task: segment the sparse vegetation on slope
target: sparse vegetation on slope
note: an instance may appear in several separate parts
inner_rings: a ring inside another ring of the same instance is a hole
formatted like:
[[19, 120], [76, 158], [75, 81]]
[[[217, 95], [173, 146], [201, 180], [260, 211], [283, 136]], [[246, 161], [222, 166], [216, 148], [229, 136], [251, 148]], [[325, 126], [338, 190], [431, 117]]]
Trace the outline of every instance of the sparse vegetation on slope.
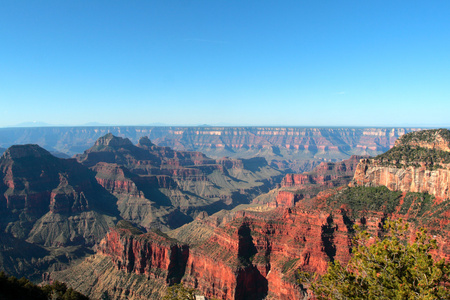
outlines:
[[409, 133], [402, 136], [397, 142], [399, 144], [409, 144], [422, 142], [431, 143], [435, 141], [438, 135], [442, 137], [445, 141], [450, 142], [450, 131], [446, 129], [434, 129], [430, 130], [423, 130]]
[[402, 192], [391, 191], [384, 186], [377, 187], [359, 187], [345, 188], [326, 200], [331, 207], [337, 207], [344, 205], [350, 209], [356, 217], [362, 212], [367, 211], [379, 211], [388, 214], [393, 213], [396, 207], [398, 206]]
[[394, 147], [386, 152], [375, 157], [374, 160], [378, 162], [383, 166], [394, 166], [398, 168], [417, 167], [424, 165], [430, 170], [442, 168], [442, 164], [446, 164], [450, 163], [450, 152], [448, 151], [448, 146], [450, 143], [450, 131], [446, 129], [437, 129], [435, 130], [425, 130], [406, 134], [399, 139]]
[[428, 169], [435, 169], [442, 168], [442, 164], [446, 164], [450, 163], [450, 152], [439, 150], [420, 147], [415, 147], [407, 145], [402, 146], [398, 146], [391, 149], [385, 153], [375, 157], [375, 160], [379, 161], [382, 166], [394, 166], [398, 168], [404, 168], [412, 166], [415, 167], [419, 167], [423, 162]]
[[[417, 234], [414, 243], [408, 243], [408, 225], [400, 220], [397, 221], [388, 221], [385, 226], [386, 234], [383, 239], [371, 236], [365, 231], [358, 232], [354, 241], [354, 248], [351, 259], [345, 267], [337, 261], [330, 263], [326, 274], [312, 284], [312, 289], [317, 299], [450, 299], [449, 283], [450, 265], [443, 260], [435, 261], [430, 254], [433, 249], [437, 249], [436, 241], [429, 237], [425, 229], [421, 229]], [[310, 280], [310, 276], [305, 273], [300, 273], [300, 283]], [[377, 239], [375, 243], [369, 242], [373, 238]]]

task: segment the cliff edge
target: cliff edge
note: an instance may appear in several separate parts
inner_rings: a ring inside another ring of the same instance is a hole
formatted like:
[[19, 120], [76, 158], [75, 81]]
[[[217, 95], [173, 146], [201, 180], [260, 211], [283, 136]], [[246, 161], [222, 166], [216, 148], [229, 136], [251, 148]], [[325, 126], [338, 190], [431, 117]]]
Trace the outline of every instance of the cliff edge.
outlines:
[[450, 131], [446, 129], [435, 129], [410, 133], [403, 136], [395, 143], [394, 147], [385, 153], [369, 159], [361, 159], [356, 169], [353, 181], [350, 184], [350, 186], [378, 186], [383, 185], [394, 191], [428, 193], [435, 196], [438, 201], [450, 199]]

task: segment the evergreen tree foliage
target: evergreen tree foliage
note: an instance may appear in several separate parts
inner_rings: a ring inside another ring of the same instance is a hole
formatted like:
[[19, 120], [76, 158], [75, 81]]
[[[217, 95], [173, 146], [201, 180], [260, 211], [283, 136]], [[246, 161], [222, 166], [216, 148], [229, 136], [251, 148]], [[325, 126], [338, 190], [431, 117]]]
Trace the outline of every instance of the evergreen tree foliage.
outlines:
[[171, 286], [167, 289], [167, 293], [165, 297], [162, 299], [167, 300], [195, 300], [195, 294], [196, 290], [192, 288], [186, 287], [182, 284], [181, 283], [179, 284], [175, 284]]
[[49, 299], [64, 300], [88, 300], [87, 297], [76, 291], [71, 288], [67, 288], [66, 284], [56, 281], [50, 285], [45, 285], [41, 287], [34, 284], [25, 278], [18, 279], [14, 276], [8, 277], [2, 270], [0, 273], [0, 299], [5, 300], [30, 299], [31, 300], [45, 300]]
[[[317, 299], [421, 299], [425, 300], [438, 299], [450, 299], [449, 277], [450, 271], [450, 264], [443, 260], [435, 261], [429, 252], [437, 248], [436, 240], [430, 238], [425, 229], [420, 229], [412, 243], [408, 243], [408, 224], [401, 220], [393, 221], [389, 220], [385, 225], [386, 233], [383, 238], [374, 237], [356, 227], [357, 232], [354, 239], [354, 246], [352, 256], [348, 264], [344, 266], [337, 261], [330, 263], [326, 274], [315, 281], [311, 286]], [[300, 273], [300, 283], [310, 280], [310, 275]]]

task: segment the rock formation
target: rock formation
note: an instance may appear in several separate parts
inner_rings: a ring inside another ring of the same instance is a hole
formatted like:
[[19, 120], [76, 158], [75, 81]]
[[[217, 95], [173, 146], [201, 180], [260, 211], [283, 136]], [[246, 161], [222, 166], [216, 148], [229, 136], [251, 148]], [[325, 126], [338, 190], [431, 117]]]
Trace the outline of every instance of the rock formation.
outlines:
[[84, 127], [42, 128], [0, 128], [0, 146], [5, 147], [20, 143], [38, 143], [43, 147], [50, 150], [65, 153], [71, 156], [77, 153], [81, 153], [90, 146], [99, 138], [109, 133], [122, 137], [128, 137], [133, 143], [137, 143], [140, 137], [147, 136], [157, 145], [170, 147], [175, 150], [200, 151], [213, 158], [218, 159], [225, 156], [236, 158], [264, 157], [272, 166], [288, 172], [302, 172], [312, 170], [317, 163], [326, 160], [332, 160], [337, 161], [348, 158], [352, 155], [376, 155], [386, 151], [393, 146], [396, 139], [406, 133], [417, 130], [413, 128], [317, 128], [255, 127], [148, 127], [123, 126], [119, 127]]
[[[9, 273], [20, 276], [26, 274], [31, 277], [53, 265], [62, 265], [77, 257], [103, 238], [118, 216], [114, 197], [101, 187], [97, 182], [92, 172], [72, 159], [59, 159], [37, 145], [19, 145], [8, 148], [0, 159], [0, 236], [3, 246], [0, 250], [1, 263], [0, 267]], [[20, 251], [14, 247], [21, 247]]]
[[[156, 146], [145, 136], [136, 146], [128, 140], [108, 134], [97, 140], [93, 146], [75, 159], [59, 159], [37, 145], [18, 145], [9, 147], [0, 159], [0, 238], [4, 246], [0, 248], [0, 268], [15, 276], [34, 276], [47, 269], [63, 268], [65, 264], [85, 255], [105, 236], [108, 230], [120, 219], [126, 219], [142, 229], [150, 231], [155, 228], [166, 230], [183, 225], [202, 213], [211, 214], [225, 208], [231, 208], [243, 203], [249, 203], [252, 198], [270, 189], [283, 174], [269, 166], [264, 158], [244, 159], [240, 160], [225, 158], [217, 160], [211, 159], [199, 152], [175, 151], [167, 147]], [[21, 245], [24, 250], [15, 252], [11, 245]]]
[[95, 145], [76, 158], [82, 164], [92, 169], [96, 174], [97, 182], [118, 199], [117, 203], [121, 216], [132, 223], [147, 229], [154, 228], [159, 228], [163, 230], [173, 229], [193, 220], [201, 210], [211, 214], [225, 208], [231, 209], [239, 204], [247, 204], [256, 196], [269, 190], [275, 185], [275, 181], [281, 179], [282, 173], [269, 166], [264, 158], [240, 159], [241, 160], [225, 158], [217, 160], [212, 159], [199, 152], [175, 151], [168, 147], [155, 146], [147, 137], [140, 138], [138, 145], [134, 145], [127, 139], [121, 138], [108, 134], [96, 140]]
[[[393, 189], [391, 184], [401, 177], [386, 182], [389, 189], [376, 180], [373, 184], [359, 184], [360, 173], [356, 173], [353, 185], [322, 191], [314, 197], [299, 197], [279, 190], [285, 204], [265, 211], [247, 210], [234, 212], [228, 222], [219, 222], [220, 216], [201, 214], [194, 221], [168, 233], [170, 237], [158, 233], [144, 234], [131, 228], [120, 228], [112, 230], [104, 240], [94, 261], [97, 266], [107, 258], [112, 262], [107, 272], [112, 275], [115, 270], [121, 270], [126, 282], [136, 282], [133, 276], [140, 275], [145, 285], [155, 279], [159, 280], [158, 295], [164, 294], [164, 284], [180, 281], [186, 285], [197, 289], [201, 294], [222, 299], [298, 299], [306, 295], [307, 291], [296, 282], [295, 275], [298, 269], [308, 272], [324, 273], [328, 262], [337, 260], [345, 264], [351, 256], [351, 242], [354, 232], [353, 225], [358, 224], [375, 236], [383, 233], [382, 225], [388, 217], [406, 219], [410, 224], [411, 239], [418, 227], [425, 226], [438, 242], [439, 248], [433, 255], [450, 259], [449, 218], [450, 202], [441, 200], [442, 193], [431, 194], [433, 190], [418, 192], [410, 185], [405, 185], [405, 190]], [[419, 136], [406, 134], [390, 152], [374, 159], [363, 159], [356, 169], [368, 171], [373, 166], [363, 167], [369, 163], [378, 163], [381, 167], [390, 168], [394, 165], [405, 173], [412, 164], [417, 164], [426, 171], [433, 172], [436, 165], [445, 169], [446, 159], [446, 131], [421, 132]], [[100, 274], [91, 276], [94, 263], [87, 260], [76, 269], [76, 276], [66, 271], [54, 273], [55, 278], [59, 278], [90, 293], [78, 283], [82, 277], [93, 285], [91, 296], [97, 296], [108, 289], [122, 292], [114, 295], [124, 300], [122, 283], [112, 287], [94, 283], [104, 280], [113, 281]], [[323, 176], [318, 174], [289, 175], [283, 181], [283, 188], [296, 188], [304, 189], [306, 184], [327, 185], [339, 176]], [[323, 166], [316, 170], [351, 172], [357, 159], [353, 157], [353, 162]], [[136, 291], [129, 299], [139, 299], [144, 294]], [[177, 274], [170, 278], [169, 273]]]
[[446, 200], [450, 198], [450, 131], [443, 129], [437, 130], [429, 130], [413, 133], [406, 134], [396, 142], [394, 147], [385, 153], [374, 158], [368, 159], [363, 159], [357, 167], [353, 182], [351, 184], [354, 186], [376, 186], [383, 185], [394, 191], [413, 192], [419, 192], [432, 194], [439, 200]]
[[[359, 224], [374, 235], [382, 234], [382, 225], [388, 217], [406, 219], [410, 224], [411, 238], [419, 227], [425, 226], [438, 242], [439, 248], [433, 255], [450, 259], [448, 180], [448, 167], [450, 163], [449, 132], [445, 130], [430, 130], [403, 135], [391, 150], [374, 158], [353, 157], [341, 163], [321, 162], [313, 172], [286, 175], [278, 188], [256, 198], [253, 204], [238, 207], [275, 185], [275, 179], [281, 180], [282, 176], [265, 158], [237, 159], [212, 159], [198, 152], [178, 151], [152, 143], [148, 138], [142, 138], [136, 146], [128, 140], [108, 134], [99, 139], [76, 160], [61, 160], [36, 145], [10, 147], [0, 159], [1, 178], [0, 185], [0, 262], [12, 271], [20, 272], [53, 267], [53, 272], [45, 278], [61, 280], [96, 299], [108, 296], [117, 299], [160, 299], [168, 285], [180, 282], [196, 289], [205, 296], [225, 299], [299, 299], [308, 292], [296, 282], [296, 270], [323, 273], [329, 262], [337, 260], [345, 263], [350, 258], [354, 224]], [[67, 250], [70, 246], [79, 251], [89, 251], [103, 237], [96, 247], [97, 253], [63, 271], [63, 260], [72, 260], [84, 256]], [[325, 146], [327, 139], [308, 139], [308, 150], [336, 151]], [[267, 146], [261, 138], [265, 130], [250, 140], [262, 143], [261, 149], [269, 150], [275, 156], [283, 150], [278, 146]], [[378, 141], [385, 141], [386, 131], [380, 131]], [[197, 135], [211, 136], [205, 129]], [[355, 170], [355, 175], [350, 186], [346, 186]], [[226, 140], [220, 130], [214, 134]], [[118, 217], [127, 220], [115, 224]], [[366, 139], [374, 141], [369, 133]], [[229, 213], [221, 208], [233, 209]]]
[[266, 203], [273, 207], [293, 207], [295, 203], [304, 198], [311, 198], [315, 196], [321, 191], [331, 188], [347, 185], [352, 179], [357, 165], [363, 157], [359, 156], [351, 156], [351, 158], [343, 161], [334, 163], [330, 162], [322, 162], [312, 171], [299, 174], [287, 174], [283, 179], [278, 189], [273, 190], [269, 193], [258, 197], [253, 201], [254, 203], [265, 204]]
[[[47, 151], [36, 145], [23, 145], [19, 146], [13, 146], [6, 150], [0, 160], [1, 179], [0, 184], [0, 211], [5, 217], [2, 222], [6, 229], [5, 232], [11, 234], [17, 238], [27, 237], [31, 238], [36, 231], [36, 224], [40, 223], [39, 218], [46, 218], [49, 226], [48, 217], [56, 215], [63, 215], [76, 216], [95, 209], [114, 214], [115, 210], [114, 205], [108, 204], [112, 197], [97, 182], [91, 172], [73, 159], [66, 160], [54, 157]], [[72, 232], [67, 234], [72, 235], [72, 239], [78, 239], [77, 235]], [[56, 227], [52, 230], [62, 230]], [[94, 242], [95, 238], [89, 242]]]
[[312, 185], [321, 185], [330, 188], [345, 185], [347, 181], [352, 179], [357, 165], [363, 157], [353, 155], [349, 159], [334, 163], [321, 162], [313, 171], [300, 174], [287, 174], [281, 183], [281, 187], [295, 187], [299, 189], [303, 189]]
[[[448, 203], [436, 204], [428, 194], [393, 192], [384, 187], [347, 187], [322, 192], [314, 198], [300, 200], [293, 208], [279, 208], [266, 212], [244, 211], [238, 212], [231, 221], [221, 226], [213, 225], [214, 216], [200, 218], [168, 234], [180, 239], [176, 240], [159, 233], [144, 233], [131, 229], [113, 229], [102, 242], [95, 259], [95, 265], [107, 258], [113, 263], [106, 272], [111, 273], [122, 269], [121, 277], [128, 282], [139, 273], [143, 285], [151, 282], [158, 287], [159, 295], [164, 293], [164, 287], [170, 282], [181, 282], [198, 290], [200, 294], [221, 299], [299, 299], [307, 293], [297, 283], [295, 278], [296, 270], [324, 273], [329, 261], [339, 260], [344, 263], [350, 258], [354, 224], [359, 224], [375, 235], [381, 234], [383, 221], [388, 217], [402, 217], [410, 222], [413, 236], [414, 230], [421, 226], [427, 226], [439, 242], [440, 248], [438, 255], [450, 258], [447, 215], [450, 207]], [[94, 298], [109, 290], [124, 291], [124, 285], [109, 286], [98, 283], [100, 279], [111, 282], [114, 278], [105, 278], [101, 273], [92, 277], [93, 263], [88, 260], [74, 269], [52, 274], [55, 279], [66, 281], [75, 288], [88, 293], [86, 286], [92, 285], [96, 293], [89, 294]], [[135, 292], [129, 299], [140, 299], [144, 294]], [[119, 299], [127, 299], [122, 295], [114, 294]]]

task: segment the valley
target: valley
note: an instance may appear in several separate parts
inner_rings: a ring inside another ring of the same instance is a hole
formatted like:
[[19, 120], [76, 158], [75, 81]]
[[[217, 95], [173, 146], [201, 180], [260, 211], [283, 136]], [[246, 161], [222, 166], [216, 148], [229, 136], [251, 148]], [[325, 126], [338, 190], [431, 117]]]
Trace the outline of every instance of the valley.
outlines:
[[134, 144], [131, 140], [108, 133], [100, 137], [88, 148], [71, 159], [58, 158], [39, 146], [30, 144], [8, 147], [0, 160], [2, 179], [0, 186], [1, 240], [1, 269], [12, 275], [29, 277], [37, 282], [60, 281], [94, 299], [108, 296], [112, 299], [161, 299], [169, 285], [183, 283], [209, 298], [228, 299], [300, 299], [311, 292], [307, 286], [300, 286], [295, 279], [298, 270], [322, 274], [330, 261], [347, 262], [350, 258], [354, 224], [359, 224], [375, 235], [382, 234], [382, 224], [388, 218], [403, 218], [409, 222], [411, 236], [422, 226], [426, 226], [440, 244], [435, 256], [450, 259], [448, 187], [450, 183], [448, 174], [449, 130], [441, 129], [407, 133], [394, 141], [391, 149], [371, 157], [354, 155], [337, 162], [317, 161], [314, 168], [301, 173], [293, 173], [291, 168], [284, 169], [260, 156], [249, 158], [212, 158], [198, 151], [175, 150], [170, 147], [158, 145], [147, 137], [142, 137]]

